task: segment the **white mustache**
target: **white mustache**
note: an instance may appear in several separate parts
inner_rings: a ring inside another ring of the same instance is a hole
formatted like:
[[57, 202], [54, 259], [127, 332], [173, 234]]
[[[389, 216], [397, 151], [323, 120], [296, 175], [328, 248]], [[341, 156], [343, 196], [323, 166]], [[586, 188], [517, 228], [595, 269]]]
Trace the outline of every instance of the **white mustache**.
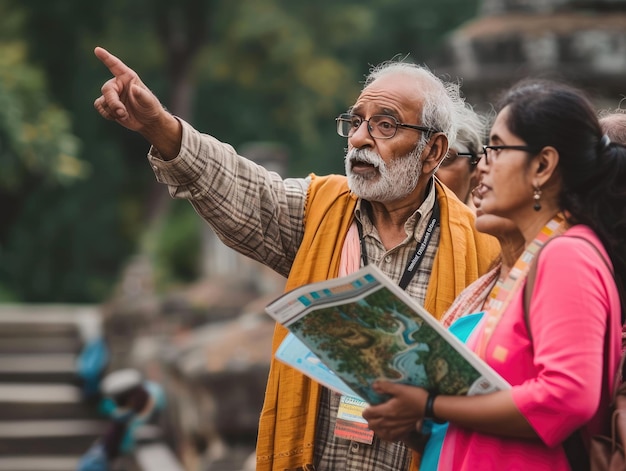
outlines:
[[359, 162], [369, 164], [379, 168], [384, 168], [385, 166], [384, 160], [377, 153], [367, 149], [352, 149], [346, 154], [346, 158], [350, 164], [354, 164], [355, 162]]

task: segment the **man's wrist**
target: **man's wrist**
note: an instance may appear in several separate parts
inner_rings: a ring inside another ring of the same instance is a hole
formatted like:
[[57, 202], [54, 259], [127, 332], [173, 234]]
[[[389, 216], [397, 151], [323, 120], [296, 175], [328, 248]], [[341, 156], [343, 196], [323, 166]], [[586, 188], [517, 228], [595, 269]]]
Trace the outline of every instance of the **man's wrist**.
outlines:
[[162, 160], [171, 160], [178, 156], [182, 143], [182, 124], [175, 116], [164, 110], [163, 115], [161, 116], [159, 125], [150, 127], [142, 130], [142, 134], [150, 143], [153, 147], [157, 149]]

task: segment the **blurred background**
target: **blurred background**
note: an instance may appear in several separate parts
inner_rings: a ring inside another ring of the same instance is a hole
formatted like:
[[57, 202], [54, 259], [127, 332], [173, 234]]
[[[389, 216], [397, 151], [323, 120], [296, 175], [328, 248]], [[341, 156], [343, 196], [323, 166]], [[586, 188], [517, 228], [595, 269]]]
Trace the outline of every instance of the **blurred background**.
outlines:
[[107, 424], [98, 385], [104, 374], [130, 367], [162, 386], [168, 403], [159, 416], [136, 433], [136, 439], [117, 469], [219, 471], [255, 469], [251, 461], [269, 361], [272, 324], [262, 308], [282, 291], [284, 279], [223, 247], [186, 202], [172, 200], [146, 164], [147, 143], [139, 136], [101, 118], [92, 107], [110, 73], [93, 55], [94, 46], [103, 46], [132, 67], [172, 113], [233, 146], [240, 153], [288, 177], [342, 172], [345, 140], [336, 135], [334, 118], [353, 103], [371, 66], [398, 57], [427, 65], [438, 75], [461, 83], [464, 96], [479, 110], [488, 114], [499, 91], [526, 76], [564, 78], [588, 90], [600, 110], [619, 108], [626, 92], [626, 0], [299, 0], [149, 0], [89, 2], [74, 0], [0, 0], [0, 470], [71, 470]]

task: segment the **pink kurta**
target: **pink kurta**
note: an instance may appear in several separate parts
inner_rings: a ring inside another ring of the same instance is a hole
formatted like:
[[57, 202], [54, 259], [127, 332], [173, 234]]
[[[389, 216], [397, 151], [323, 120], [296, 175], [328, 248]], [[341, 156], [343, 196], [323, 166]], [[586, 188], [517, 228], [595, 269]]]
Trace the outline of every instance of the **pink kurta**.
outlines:
[[[583, 236], [594, 243], [608, 261], [608, 256], [594, 233], [587, 226], [574, 226], [562, 236], [550, 242], [540, 253], [533, 296], [530, 307], [530, 321], [533, 341], [529, 338], [523, 312], [523, 289], [514, 297], [495, 330], [486, 350], [487, 362], [513, 386], [511, 392], [515, 403], [542, 440], [513, 439], [479, 433], [450, 424], [444, 443], [439, 465], [439, 470], [542, 470], [557, 471], [570, 469], [561, 444], [571, 434], [583, 425], [586, 439], [592, 434], [608, 431], [608, 409], [614, 374], [620, 358], [621, 329], [619, 296], [611, 273], [588, 242], [567, 235]], [[608, 318], [609, 357], [603, 373], [603, 363]], [[476, 334], [467, 344], [476, 349]]]

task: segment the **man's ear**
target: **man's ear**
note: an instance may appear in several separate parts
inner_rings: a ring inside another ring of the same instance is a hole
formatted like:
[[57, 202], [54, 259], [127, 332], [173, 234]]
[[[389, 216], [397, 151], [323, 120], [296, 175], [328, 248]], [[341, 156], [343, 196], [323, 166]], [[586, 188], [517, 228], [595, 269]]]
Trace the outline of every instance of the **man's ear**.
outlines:
[[444, 157], [445, 157], [448, 151], [448, 140], [444, 133], [435, 133], [430, 139], [423, 153], [423, 165], [422, 172], [427, 174], [435, 171]]
[[536, 155], [531, 164], [535, 173], [534, 178], [539, 185], [542, 186], [546, 184], [552, 177], [556, 175], [559, 161], [559, 153], [553, 146], [546, 146]]

